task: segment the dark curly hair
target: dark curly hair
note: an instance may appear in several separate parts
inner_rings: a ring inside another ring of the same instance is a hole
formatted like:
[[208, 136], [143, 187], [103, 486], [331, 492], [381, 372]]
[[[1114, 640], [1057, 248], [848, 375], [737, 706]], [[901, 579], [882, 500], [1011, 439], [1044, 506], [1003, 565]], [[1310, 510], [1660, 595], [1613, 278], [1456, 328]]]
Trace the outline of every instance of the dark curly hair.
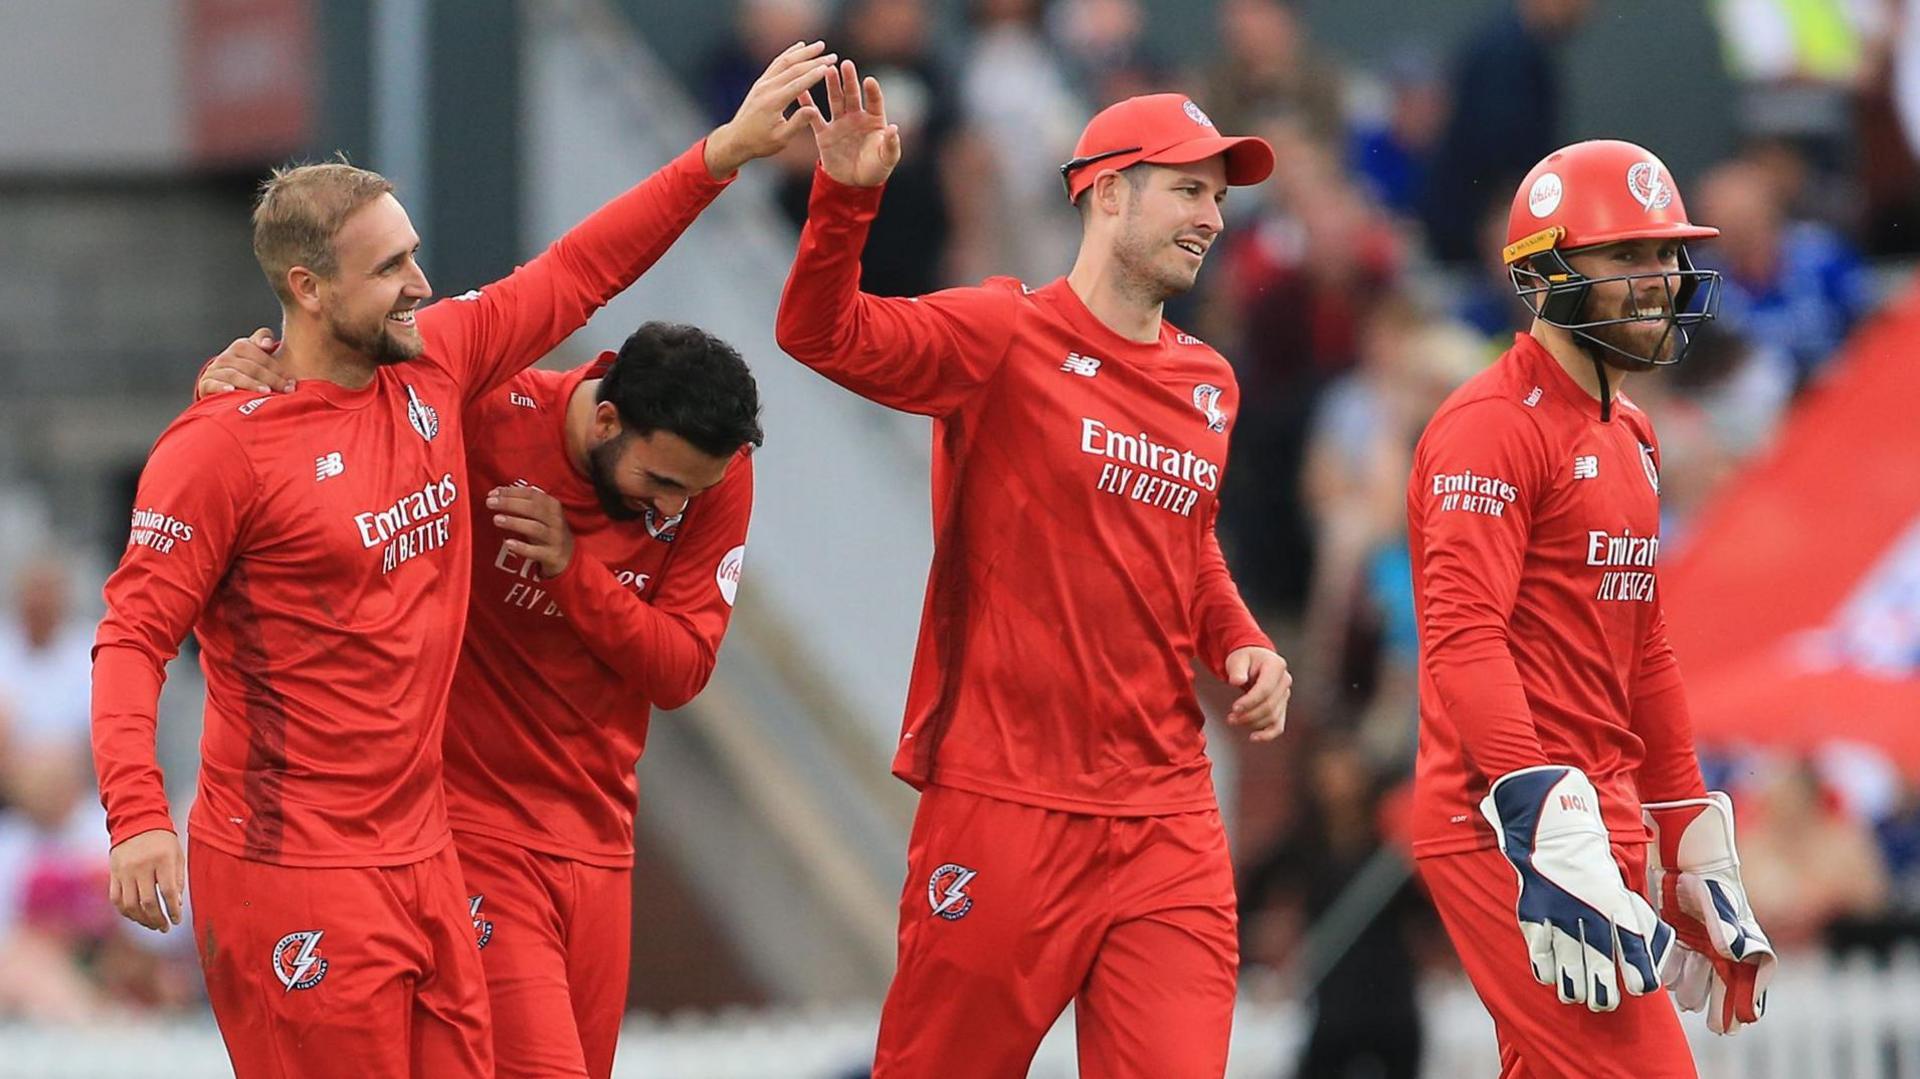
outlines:
[[613, 364], [601, 378], [596, 400], [614, 404], [625, 430], [644, 436], [658, 430], [670, 431], [710, 457], [727, 457], [747, 445], [760, 446], [765, 438], [759, 423], [759, 397], [754, 378], [736, 348], [692, 325], [649, 320], [623, 343]]

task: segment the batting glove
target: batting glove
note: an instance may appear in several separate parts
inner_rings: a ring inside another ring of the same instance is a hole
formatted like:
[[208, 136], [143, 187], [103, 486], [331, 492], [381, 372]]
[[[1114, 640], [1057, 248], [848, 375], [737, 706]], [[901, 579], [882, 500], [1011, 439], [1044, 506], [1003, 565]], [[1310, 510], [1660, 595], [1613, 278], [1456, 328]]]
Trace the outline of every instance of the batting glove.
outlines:
[[1596, 1013], [1617, 1009], [1621, 990], [1638, 996], [1657, 989], [1675, 937], [1642, 896], [1628, 888], [1614, 859], [1595, 790], [1583, 772], [1570, 766], [1548, 765], [1516, 770], [1497, 779], [1479, 806], [1520, 879], [1516, 913], [1536, 981], [1555, 986], [1561, 1003], [1584, 1005]]
[[1776, 955], [1753, 915], [1740, 876], [1730, 798], [1717, 790], [1703, 798], [1643, 804], [1643, 818], [1654, 834], [1649, 872], [1649, 891], [1656, 906], [1678, 935], [1679, 948], [1665, 979], [1680, 1007], [1691, 1012], [1706, 1009], [1709, 1029], [1718, 1034], [1730, 1034], [1764, 1014], [1767, 988], [1776, 967]]

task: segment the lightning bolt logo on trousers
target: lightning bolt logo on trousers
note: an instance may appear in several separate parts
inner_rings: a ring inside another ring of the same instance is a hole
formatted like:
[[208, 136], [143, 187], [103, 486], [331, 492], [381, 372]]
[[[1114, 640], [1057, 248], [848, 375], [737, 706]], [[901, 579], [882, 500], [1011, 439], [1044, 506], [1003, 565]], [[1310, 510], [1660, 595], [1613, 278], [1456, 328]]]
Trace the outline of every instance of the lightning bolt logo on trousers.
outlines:
[[960, 919], [972, 909], [973, 899], [965, 890], [977, 874], [975, 870], [955, 863], [948, 863], [942, 865], [933, 872], [928, 882], [928, 898], [932, 915], [951, 921]]
[[323, 979], [328, 969], [328, 960], [318, 955], [316, 950], [325, 931], [313, 930], [289, 933], [281, 938], [274, 947], [271, 957], [275, 972], [287, 992], [312, 988]]

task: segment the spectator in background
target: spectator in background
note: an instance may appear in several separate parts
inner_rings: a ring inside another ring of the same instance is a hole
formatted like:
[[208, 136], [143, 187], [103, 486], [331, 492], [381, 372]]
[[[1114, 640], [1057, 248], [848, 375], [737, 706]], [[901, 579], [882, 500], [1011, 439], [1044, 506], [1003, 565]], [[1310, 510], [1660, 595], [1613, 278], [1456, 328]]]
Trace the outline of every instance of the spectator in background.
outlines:
[[1307, 437], [1302, 485], [1307, 515], [1316, 529], [1314, 571], [1306, 618], [1301, 687], [1313, 713], [1352, 730], [1373, 764], [1387, 774], [1409, 774], [1415, 748], [1418, 644], [1406, 534], [1405, 489], [1414, 447], [1427, 420], [1454, 389], [1486, 364], [1486, 351], [1468, 329], [1433, 317], [1405, 294], [1389, 293], [1374, 305], [1362, 330], [1358, 365], [1332, 382], [1319, 398]]
[[106, 901], [107, 862], [97, 840], [105, 822], [92, 779], [89, 746], [92, 630], [72, 617], [73, 574], [64, 559], [48, 554], [30, 558], [15, 577], [13, 611], [0, 629], [0, 969], [0, 1014], [52, 1021], [79, 1021], [102, 1016], [111, 1001], [175, 1004], [187, 997], [192, 983], [184, 971], [124, 932]]
[[1404, 50], [1390, 60], [1374, 95], [1381, 99], [1370, 109], [1361, 109], [1349, 127], [1347, 148], [1349, 169], [1365, 183], [1376, 202], [1404, 219], [1417, 219], [1434, 152], [1447, 120], [1447, 89], [1436, 68], [1426, 55]]
[[1871, 918], [1884, 912], [1891, 894], [1884, 856], [1867, 824], [1843, 811], [1823, 791], [1811, 764], [1798, 760], [1782, 763], [1762, 780], [1759, 801], [1740, 821], [1741, 872], [1753, 905], [1768, 912], [1767, 934], [1777, 947], [1816, 946], [1831, 923], [1844, 918]]
[[820, 40], [828, 21], [824, 0], [736, 0], [734, 19], [729, 37], [706, 59], [696, 84], [701, 106], [712, 127], [731, 120], [750, 89], [765, 71], [768, 56], [776, 56], [796, 42]]
[[[1376, 867], [1383, 850], [1380, 779], [1369, 767], [1364, 752], [1337, 734], [1306, 750], [1305, 804], [1286, 837], [1242, 875], [1239, 887], [1245, 955], [1250, 962], [1276, 963], [1288, 957], [1311, 984], [1312, 1027], [1293, 1076], [1297, 1079], [1416, 1079], [1420, 1072], [1423, 1032], [1416, 995], [1416, 956], [1407, 936], [1413, 923], [1422, 921], [1431, 936], [1433, 915], [1402, 863], [1396, 876]], [[1354, 933], [1307, 948], [1308, 930], [1343, 902], [1367, 908], [1367, 919]], [[1369, 868], [1368, 885], [1349, 891]]]
[[[992, 212], [988, 195], [974, 179], [988, 165], [985, 147], [965, 129], [950, 74], [930, 49], [926, 0], [849, 0], [836, 17], [832, 40], [887, 87], [888, 119], [899, 126], [907, 152], [892, 176], [862, 255], [861, 289], [881, 296], [917, 295], [935, 291], [958, 279], [954, 274], [983, 257], [977, 250], [982, 221]], [[781, 204], [796, 225], [805, 218], [814, 162], [808, 140], [797, 140], [792, 147], [806, 158], [806, 169], [789, 171], [780, 191]]]
[[1075, 93], [1095, 107], [1139, 95], [1172, 90], [1169, 68], [1144, 39], [1145, 15], [1139, 0], [1061, 0], [1053, 6], [1048, 18], [1051, 36], [1065, 50]]
[[1422, 214], [1433, 253], [1442, 261], [1458, 263], [1476, 262], [1486, 254], [1476, 244], [1482, 214], [1490, 205], [1508, 206], [1514, 183], [1561, 143], [1563, 95], [1558, 47], [1575, 32], [1587, 14], [1592, 0], [1512, 0], [1511, 6], [1469, 38], [1454, 59], [1451, 80], [1452, 113], [1435, 153]]
[[10, 702], [18, 740], [32, 743], [69, 742], [84, 754], [90, 738], [91, 628], [71, 618], [73, 579], [67, 562], [49, 553], [27, 559], [14, 578], [14, 609], [11, 618], [0, 624], [0, 698]]
[[[965, 265], [959, 279], [974, 280], [995, 271], [1032, 283], [1048, 282], [1066, 271], [1062, 254], [1077, 249], [1081, 222], [1060, 186], [1058, 166], [1073, 156], [1073, 148], [1091, 108], [1076, 95], [1060, 53], [1044, 34], [1043, 0], [971, 0], [970, 19], [974, 34], [961, 83], [967, 125], [986, 139], [993, 195], [992, 210], [982, 222], [982, 233], [992, 229], [989, 244], [980, 250], [981, 263]], [[968, 178], [978, 184], [985, 176]]]
[[1869, 282], [1860, 258], [1847, 242], [1829, 227], [1790, 217], [1790, 194], [1782, 189], [1779, 170], [1750, 159], [1738, 159], [1715, 168], [1702, 182], [1702, 216], [1721, 229], [1721, 235], [1704, 248], [1702, 264], [1722, 270], [1721, 319], [1782, 350], [1790, 362], [1795, 383], [1803, 385], [1839, 346], [1871, 304]]
[[1217, 122], [1225, 129], [1250, 129], [1276, 113], [1296, 115], [1314, 138], [1324, 141], [1338, 140], [1344, 129], [1342, 72], [1314, 48], [1291, 0], [1223, 0], [1217, 10], [1218, 40], [1223, 51], [1209, 62], [1203, 91]]
[[1264, 190], [1268, 200], [1253, 221], [1228, 238], [1208, 334], [1230, 344], [1244, 399], [1232, 452], [1262, 467], [1228, 472], [1221, 522], [1230, 540], [1241, 584], [1254, 602], [1283, 611], [1298, 610], [1305, 597], [1312, 555], [1312, 532], [1301, 510], [1298, 486], [1303, 441], [1316, 396], [1325, 383], [1351, 366], [1357, 356], [1359, 331], [1371, 303], [1397, 281], [1404, 256], [1398, 232], [1342, 170], [1338, 155], [1294, 116], [1282, 116], [1260, 127], [1277, 151], [1276, 177]]
[[1533, 317], [1527, 306], [1517, 298], [1511, 273], [1502, 255], [1506, 240], [1509, 206], [1504, 200], [1487, 204], [1479, 224], [1478, 250], [1480, 261], [1455, 309], [1456, 316], [1487, 339], [1495, 356], [1512, 345], [1514, 334], [1527, 331]]

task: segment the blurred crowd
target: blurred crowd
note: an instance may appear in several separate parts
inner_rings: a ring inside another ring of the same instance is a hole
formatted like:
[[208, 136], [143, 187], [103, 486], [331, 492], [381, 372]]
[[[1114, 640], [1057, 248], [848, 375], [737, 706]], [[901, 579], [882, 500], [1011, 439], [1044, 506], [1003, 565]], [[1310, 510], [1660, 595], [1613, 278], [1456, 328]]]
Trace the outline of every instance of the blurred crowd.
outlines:
[[105, 818], [96, 791], [90, 753], [91, 620], [75, 616], [79, 577], [65, 556], [45, 552], [26, 561], [4, 587], [10, 603], [0, 613], [0, 1016], [66, 1022], [99, 1019], [127, 1009], [178, 1007], [200, 995], [191, 944], [180, 931], [162, 938], [120, 919], [106, 903], [107, 861]]
[[[733, 37], [707, 59], [692, 89], [719, 123], [774, 53], [818, 36], [880, 80], [907, 147], [864, 254], [864, 288], [905, 296], [1008, 272], [1036, 285], [1066, 272], [1080, 228], [1057, 178], [1087, 117], [1131, 93], [1184, 90], [1227, 132], [1263, 134], [1278, 152], [1274, 179], [1228, 200], [1228, 228], [1196, 290], [1169, 314], [1233, 361], [1244, 391], [1221, 531], [1243, 590], [1299, 676], [1288, 737], [1241, 781], [1281, 795], [1240, 799], [1260, 810], [1241, 833], [1246, 962], [1287, 971], [1323, 1005], [1304, 1076], [1341, 1074], [1339, 1061], [1370, 1052], [1390, 1076], [1420, 1053], [1411, 969], [1446, 966], [1446, 948], [1412, 882], [1389, 871], [1416, 737], [1417, 637], [1405, 540], [1405, 486], [1414, 442], [1444, 396], [1503, 351], [1528, 320], [1499, 260], [1513, 185], [1566, 135], [1563, 49], [1595, 14], [1594, 0], [1511, 0], [1457, 42], [1397, 52], [1375, 67], [1348, 61], [1315, 39], [1289, 0], [1218, 0], [1211, 25], [1191, 28], [1218, 49], [1200, 65], [1174, 58], [1149, 36], [1140, 0], [967, 0], [959, 36], [936, 0], [738, 0]], [[1678, 552], [1697, 509], [1741, 463], [1766, 446], [1781, 415], [1880, 297], [1866, 257], [1911, 257], [1920, 233], [1920, 176], [1897, 95], [1898, 0], [1780, 4], [1715, 2], [1726, 63], [1743, 96], [1738, 151], [1700, 174], [1678, 177], [1693, 218], [1724, 231], [1694, 259], [1723, 273], [1721, 316], [1685, 363], [1629, 386], [1662, 433], [1664, 539]], [[114, 918], [105, 903], [105, 830], [88, 763], [89, 625], [74, 618], [72, 567], [50, 555], [20, 570], [0, 632], [0, 1017], [82, 1018], [128, 1006], [181, 1004], [199, 990], [187, 933], [156, 937]], [[1920, 924], [1920, 790], [1869, 749], [1838, 744], [1807, 760], [1731, 751], [1706, 755], [1710, 783], [1734, 792], [1749, 891], [1767, 929], [1781, 947], [1880, 943]], [[805, 217], [812, 144], [801, 139], [782, 165], [776, 200], [795, 222]], [[1310, 946], [1319, 918], [1364, 892], [1365, 922]], [[1774, 6], [1800, 12], [1786, 30], [1764, 18]], [[1366, 1030], [1337, 1028], [1340, 1014], [1365, 1016]]]

